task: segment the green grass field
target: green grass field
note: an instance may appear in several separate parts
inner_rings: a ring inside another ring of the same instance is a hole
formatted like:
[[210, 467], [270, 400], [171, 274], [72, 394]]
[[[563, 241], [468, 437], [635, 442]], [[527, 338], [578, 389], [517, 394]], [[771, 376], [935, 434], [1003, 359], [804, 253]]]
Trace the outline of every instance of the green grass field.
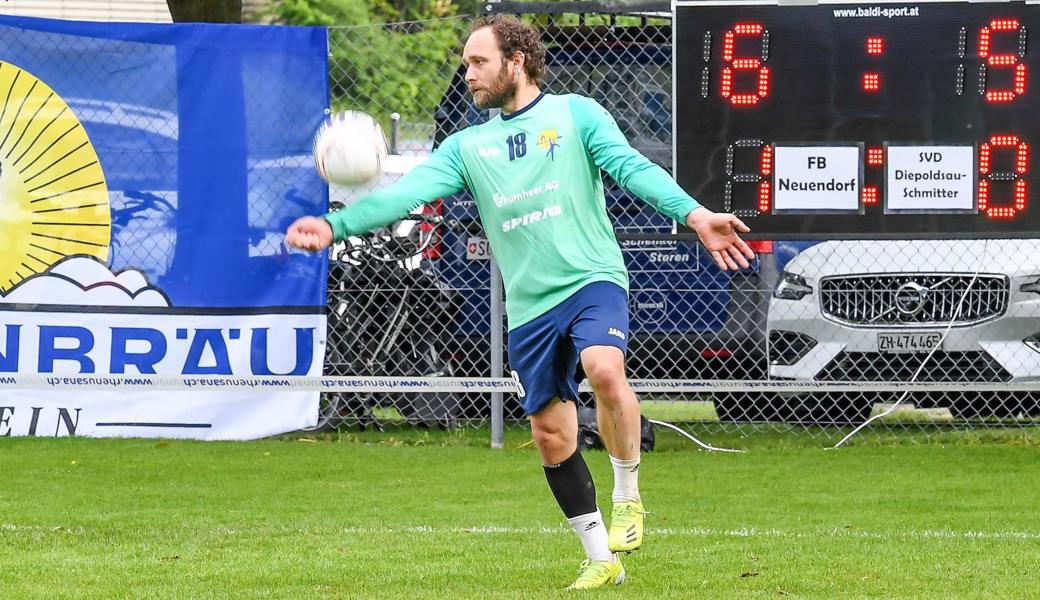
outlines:
[[[581, 557], [580, 545], [566, 526], [543, 479], [537, 452], [525, 444], [526, 432], [514, 430], [501, 451], [487, 449], [487, 431], [352, 433], [228, 443], [142, 440], [0, 439], [0, 598], [563, 598]], [[836, 451], [822, 451], [818, 438], [750, 443], [744, 455], [709, 454], [666, 432], [658, 432], [660, 451], [645, 455], [641, 487], [650, 514], [645, 548], [625, 558], [630, 579], [620, 588], [582, 593], [579, 597], [672, 598], [1040, 598], [1040, 447], [1036, 433], [950, 436], [925, 443], [867, 441]], [[602, 507], [608, 506], [611, 481], [606, 454], [597, 450], [586, 454], [598, 483]]]

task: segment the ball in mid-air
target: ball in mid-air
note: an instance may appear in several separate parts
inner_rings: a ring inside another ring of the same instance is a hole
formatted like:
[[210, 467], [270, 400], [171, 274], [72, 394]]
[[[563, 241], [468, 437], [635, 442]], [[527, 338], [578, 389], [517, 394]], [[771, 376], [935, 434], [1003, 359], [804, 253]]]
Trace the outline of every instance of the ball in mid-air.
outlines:
[[382, 175], [388, 154], [386, 139], [378, 122], [365, 112], [349, 110], [333, 114], [326, 118], [314, 136], [313, 151], [316, 169], [323, 180], [335, 185], [354, 186], [366, 183]]

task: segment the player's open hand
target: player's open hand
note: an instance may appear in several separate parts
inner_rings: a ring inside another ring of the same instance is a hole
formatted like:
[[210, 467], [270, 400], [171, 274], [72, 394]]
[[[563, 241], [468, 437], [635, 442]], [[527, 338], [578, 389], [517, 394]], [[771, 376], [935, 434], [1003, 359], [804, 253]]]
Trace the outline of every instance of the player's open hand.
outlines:
[[322, 250], [330, 246], [333, 241], [333, 231], [330, 224], [323, 218], [308, 216], [296, 220], [288, 229], [286, 233], [286, 242], [290, 247], [315, 252]]
[[698, 207], [687, 216], [686, 226], [695, 231], [719, 267], [724, 270], [736, 270], [750, 267], [749, 261], [756, 256], [749, 246], [736, 233], [748, 233], [751, 229], [734, 215], [727, 213], [716, 213], [704, 207]]

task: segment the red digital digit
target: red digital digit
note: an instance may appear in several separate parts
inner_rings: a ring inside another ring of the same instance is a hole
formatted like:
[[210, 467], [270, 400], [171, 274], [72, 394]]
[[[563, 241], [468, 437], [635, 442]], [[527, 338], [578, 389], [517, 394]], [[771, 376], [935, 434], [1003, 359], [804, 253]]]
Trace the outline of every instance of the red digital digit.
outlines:
[[[1019, 58], [1024, 58], [1026, 50], [1025, 28], [1021, 26], [1019, 19], [993, 19], [989, 25], [980, 29], [978, 41], [978, 55], [983, 61], [979, 69], [979, 93], [984, 95], [988, 103], [1008, 103], [1025, 93], [1028, 70], [1024, 63], [1019, 62]], [[1013, 69], [1013, 80], [1011, 89], [992, 90], [988, 88], [988, 73], [990, 69], [1007, 68]], [[1017, 52], [996, 54], [991, 51], [993, 35], [1000, 32], [1015, 32], [1017, 36]]]
[[[989, 141], [981, 144], [979, 151], [979, 165], [980, 177], [978, 191], [978, 210], [989, 218], [1005, 220], [1012, 219], [1026, 209], [1028, 200], [1028, 186], [1023, 176], [1028, 172], [1029, 146], [1016, 135], [993, 135]], [[991, 197], [991, 185], [992, 181], [1013, 181], [1013, 201], [1011, 205], [994, 206]], [[1012, 171], [992, 172], [992, 155], [995, 148], [1009, 148], [1014, 150], [1014, 166]]]
[[[724, 34], [722, 53], [724, 65], [721, 76], [721, 97], [728, 99], [733, 106], [754, 106], [770, 94], [770, 70], [764, 63], [768, 60], [769, 46], [769, 34], [760, 23], [738, 23]], [[736, 37], [750, 37], [757, 36], [761, 39], [761, 50], [760, 57], [735, 57]], [[734, 74], [739, 71], [757, 71], [756, 89], [750, 92], [734, 93]]]
[[[773, 150], [771, 145], [761, 140], [755, 139], [741, 139], [728, 146], [726, 153], [726, 173], [728, 177], [725, 189], [723, 206], [725, 212], [730, 212], [739, 217], [756, 217], [771, 210], [771, 180], [773, 161]], [[746, 148], [759, 149], [758, 173], [737, 173], [734, 168], [736, 151]], [[736, 184], [754, 184], [757, 188], [757, 196], [754, 208], [734, 209], [733, 205], [734, 197], [734, 188]]]
[[759, 165], [760, 175], [762, 179], [759, 183], [758, 209], [760, 213], [768, 213], [771, 209], [771, 192], [770, 177], [772, 173], [772, 166], [773, 162], [771, 145], [763, 145], [761, 151]]

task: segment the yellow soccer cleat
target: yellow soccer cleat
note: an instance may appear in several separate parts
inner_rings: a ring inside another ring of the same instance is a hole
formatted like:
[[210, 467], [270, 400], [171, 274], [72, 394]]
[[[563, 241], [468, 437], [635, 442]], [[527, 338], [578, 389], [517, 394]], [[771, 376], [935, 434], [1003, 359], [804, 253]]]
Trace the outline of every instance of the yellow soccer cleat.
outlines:
[[615, 561], [597, 561], [585, 560], [580, 564], [578, 577], [566, 590], [575, 590], [599, 588], [610, 584], [619, 585], [624, 581], [626, 573], [619, 557], [615, 557]]
[[620, 501], [613, 504], [612, 514], [608, 537], [609, 549], [613, 552], [630, 552], [639, 548], [642, 542], [644, 526], [644, 517], [645, 513], [641, 501]]

